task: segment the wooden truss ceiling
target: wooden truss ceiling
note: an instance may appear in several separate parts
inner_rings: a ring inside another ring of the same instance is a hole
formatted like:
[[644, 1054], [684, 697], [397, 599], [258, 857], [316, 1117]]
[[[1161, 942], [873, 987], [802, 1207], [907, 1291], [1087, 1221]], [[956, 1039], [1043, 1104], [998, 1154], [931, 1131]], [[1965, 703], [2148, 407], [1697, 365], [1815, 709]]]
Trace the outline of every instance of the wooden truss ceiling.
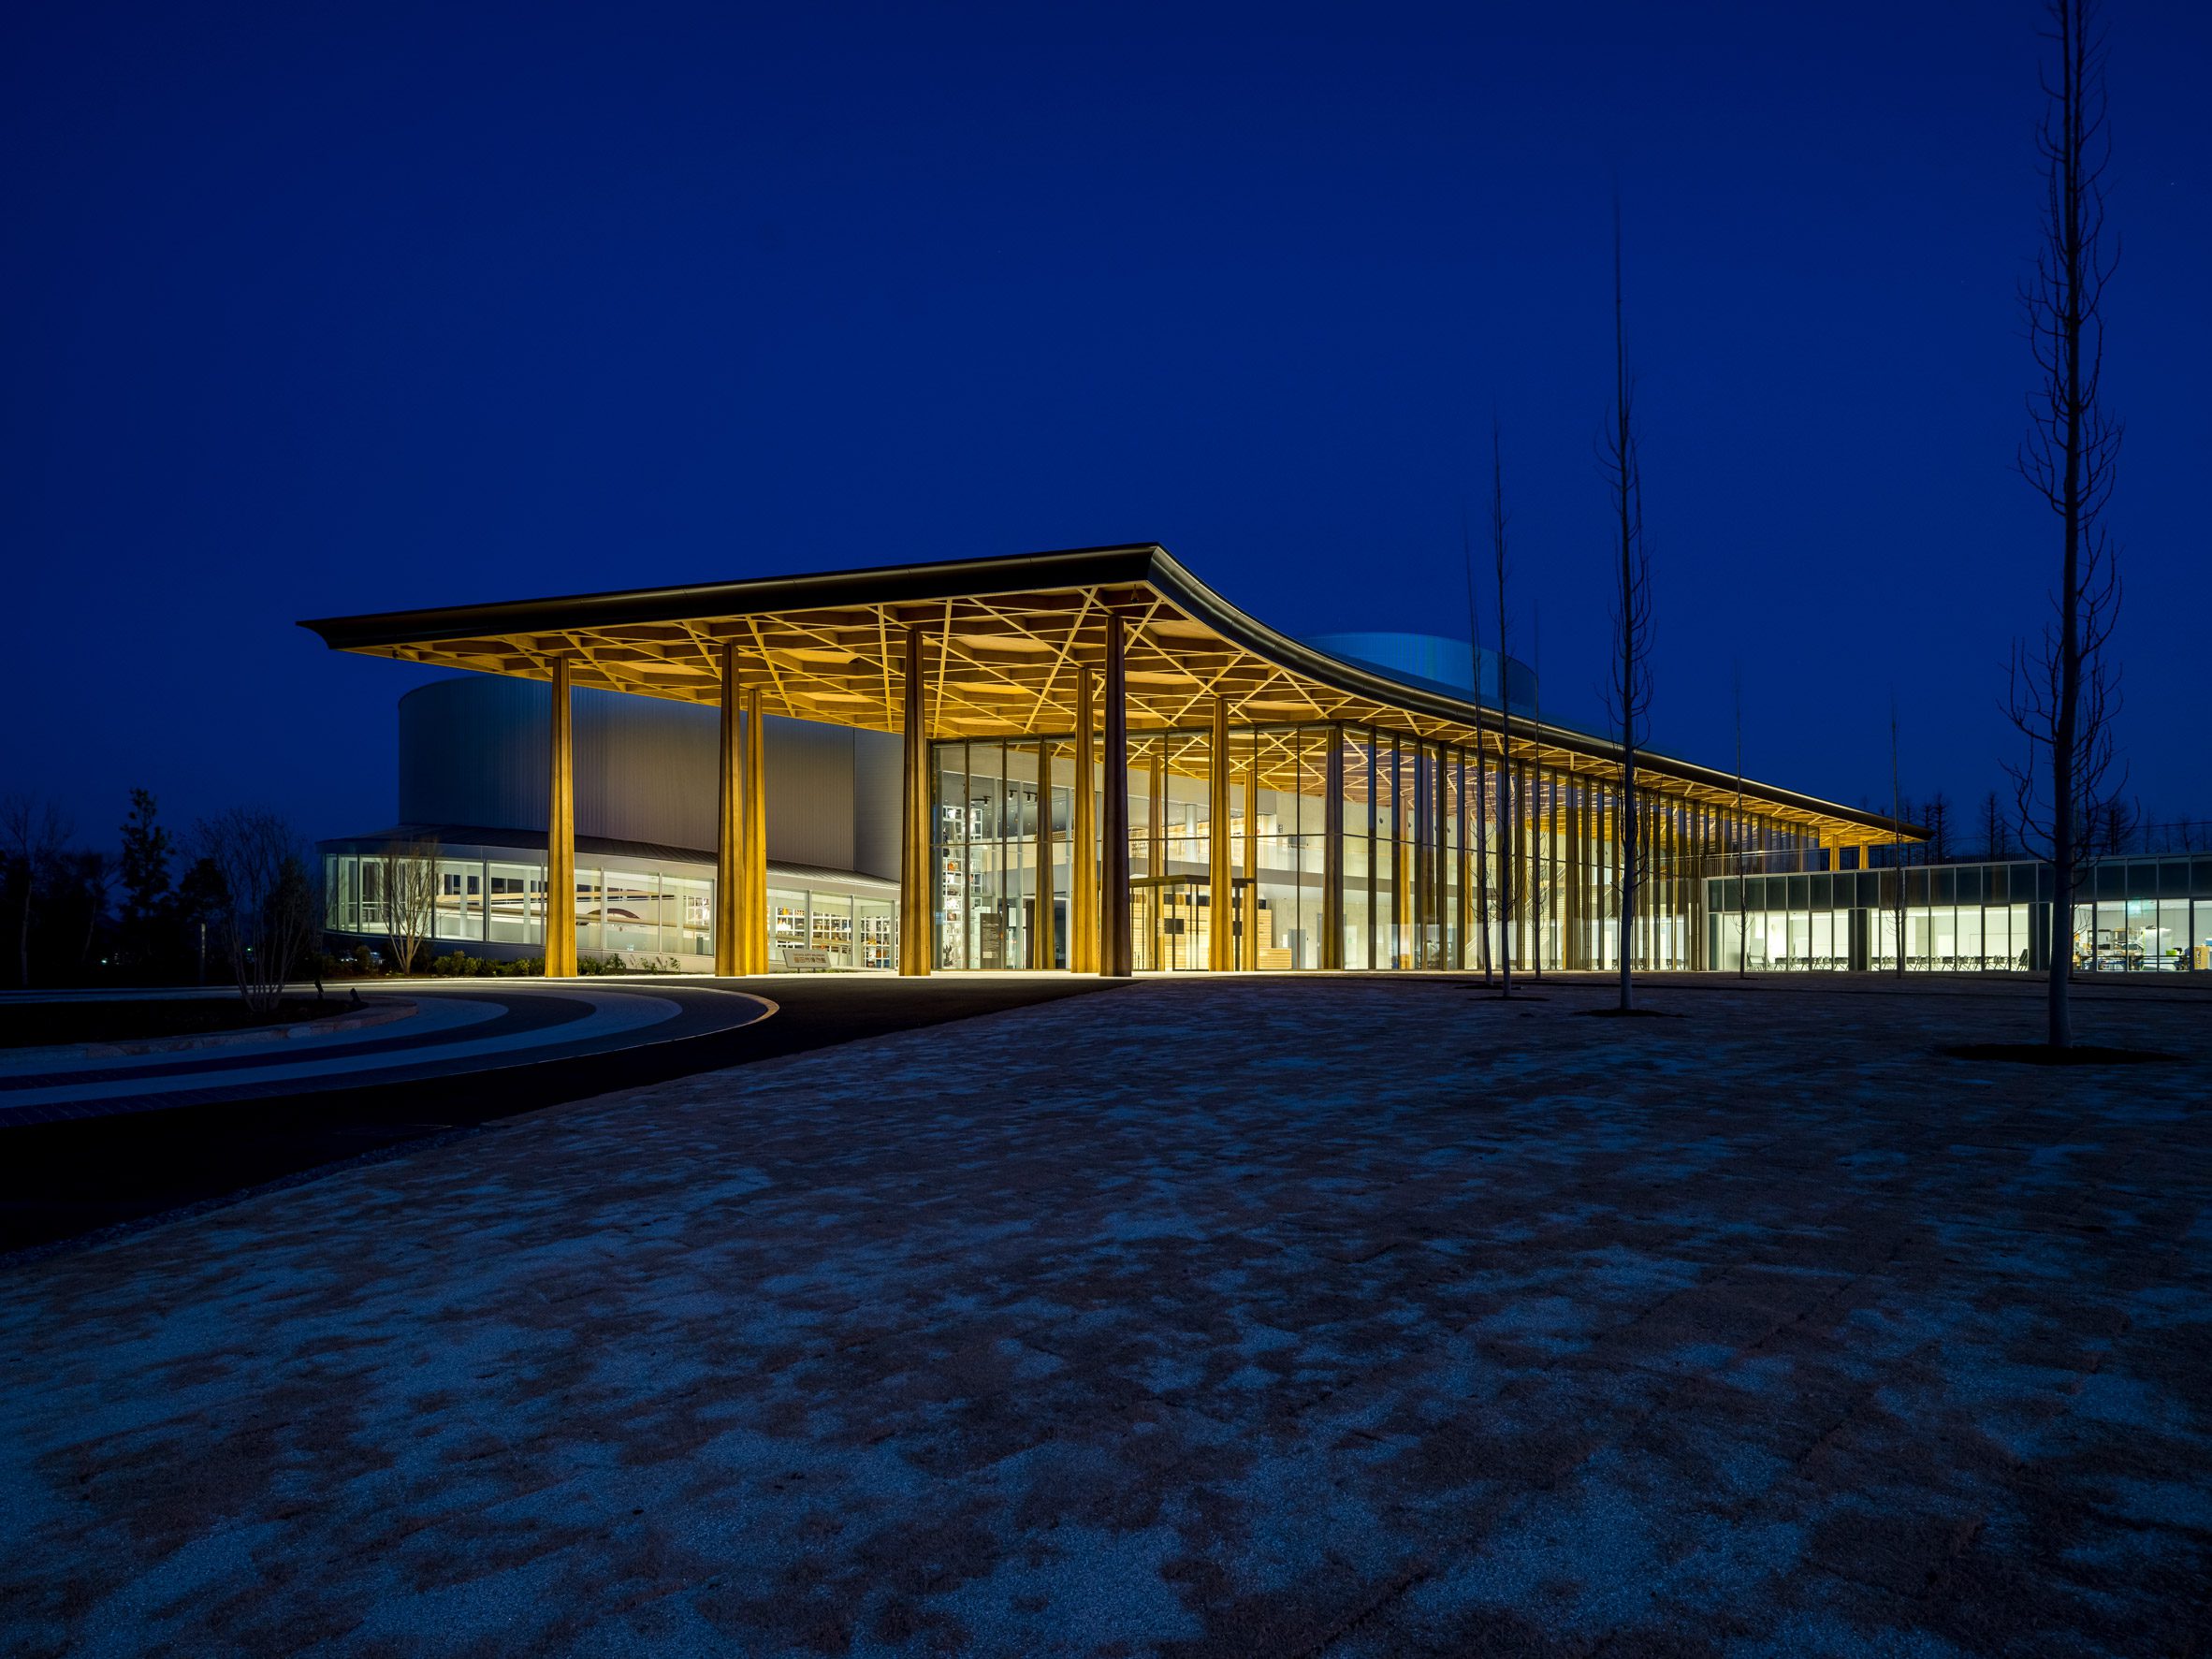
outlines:
[[[1345, 721], [1441, 744], [1474, 745], [1476, 727], [1346, 691], [1267, 660], [1186, 614], [1149, 584], [1126, 584], [919, 602], [835, 605], [764, 614], [605, 625], [349, 648], [402, 661], [514, 677], [547, 678], [556, 657], [570, 658], [572, 683], [713, 706], [720, 703], [720, 647], [731, 639], [741, 647], [741, 686], [761, 689], [768, 713], [885, 732], [900, 731], [906, 629], [924, 627], [930, 737], [940, 739], [1061, 736], [1074, 730], [1077, 669], [1103, 670], [1105, 618], [1116, 609], [1125, 617], [1125, 672], [1133, 763], [1147, 732], [1206, 728], [1214, 697], [1226, 697], [1234, 727]], [[1744, 808], [1841, 846], [1887, 838], [1869, 826], [1767, 798], [1746, 784]], [[1513, 756], [1561, 773], [1616, 778], [1618, 764], [1516, 724]], [[1670, 797], [1733, 808], [1735, 792], [1666, 774], [1664, 760], [1638, 768], [1638, 786]], [[1276, 740], [1263, 762], [1262, 785], [1288, 788], [1318, 759]], [[1494, 726], [1479, 735], [1492, 757], [1500, 746]]]

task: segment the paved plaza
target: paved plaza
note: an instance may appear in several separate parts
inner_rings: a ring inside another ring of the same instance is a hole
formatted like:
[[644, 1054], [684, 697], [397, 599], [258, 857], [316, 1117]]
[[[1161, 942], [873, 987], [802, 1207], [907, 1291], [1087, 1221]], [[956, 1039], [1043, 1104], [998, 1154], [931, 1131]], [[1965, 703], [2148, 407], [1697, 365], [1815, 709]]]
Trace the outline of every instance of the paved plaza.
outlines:
[[2084, 1034], [2179, 1055], [2176, 1063], [2064, 1070], [1955, 1061], [1940, 1045], [2036, 1035], [2032, 987], [1661, 986], [1644, 999], [1674, 1018], [1592, 1019], [1602, 987], [1549, 985], [1513, 1005], [1459, 982], [1328, 978], [1143, 983], [562, 1104], [82, 1248], [0, 1261], [0, 1652], [65, 1652], [1119, 1654], [2175, 1654], [2204, 1651], [2212, 1579], [2212, 999], [2182, 991], [2090, 995]]

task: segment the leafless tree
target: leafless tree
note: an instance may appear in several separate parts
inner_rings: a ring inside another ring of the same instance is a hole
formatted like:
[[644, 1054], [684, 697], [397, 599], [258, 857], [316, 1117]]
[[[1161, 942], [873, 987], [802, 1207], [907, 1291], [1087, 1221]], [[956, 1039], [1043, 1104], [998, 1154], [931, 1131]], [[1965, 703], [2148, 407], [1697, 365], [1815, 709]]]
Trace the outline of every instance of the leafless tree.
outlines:
[[1516, 857], [1518, 799], [1511, 756], [1512, 709], [1509, 665], [1509, 612], [1507, 606], [1507, 517], [1503, 501], [1501, 436], [1497, 421], [1493, 417], [1492, 523], [1497, 628], [1501, 753], [1498, 786], [1499, 856], [1498, 893], [1501, 973], [1501, 996], [1510, 998], [1515, 951], [1514, 928], [1521, 880]]
[[1949, 810], [1950, 805], [1946, 794], [1939, 790], [1928, 798], [1923, 810], [1923, 822], [1929, 834], [1925, 846], [1928, 862], [1946, 863], [1951, 856]]
[[2008, 816], [1995, 790], [1987, 793], [1983, 804], [1983, 837], [1986, 857], [1993, 861], [2008, 856], [2011, 850]]
[[423, 942], [433, 935], [436, 916], [438, 842], [433, 838], [387, 841], [376, 856], [382, 872], [386, 919], [394, 970], [402, 975], [410, 973]]
[[31, 983], [29, 964], [32, 914], [36, 905], [51, 892], [74, 828], [69, 819], [54, 802], [24, 793], [11, 793], [0, 802], [0, 845], [22, 867], [22, 887], [19, 917], [18, 953], [19, 984], [26, 987]]
[[1492, 982], [1492, 967], [1490, 935], [1487, 819], [1488, 815], [1486, 767], [1480, 679], [1480, 651], [1476, 572], [1473, 560], [1471, 534], [1463, 514], [1463, 540], [1467, 590], [1472, 688], [1476, 713], [1475, 727], [1474, 852], [1476, 891], [1475, 916], [1482, 970], [1486, 985]]
[[1532, 679], [1531, 730], [1537, 741], [1535, 767], [1538, 781], [1532, 798], [1536, 808], [1532, 820], [1532, 846], [1537, 855], [1531, 859], [1527, 891], [1522, 895], [1534, 925], [1534, 974], [1540, 982], [1544, 973], [1544, 919], [1550, 915], [1554, 895], [1548, 837], [1541, 823], [1544, 797], [1540, 777], [1542, 710], [1541, 620], [1540, 604], [1531, 602], [1531, 666]]
[[1614, 403], [1600, 445], [1601, 464], [1609, 487], [1618, 536], [1618, 570], [1612, 609], [1615, 644], [1608, 693], [1608, 710], [1621, 734], [1622, 773], [1618, 826], [1619, 1006], [1623, 1012], [1633, 1009], [1632, 945], [1642, 871], [1637, 811], [1637, 761], [1639, 732], [1652, 697], [1650, 653], [1652, 627], [1649, 560], [1643, 527], [1640, 469], [1634, 423], [1634, 384], [1625, 349], [1622, 268], [1621, 204], [1617, 194], [1613, 205], [1614, 254], [1613, 267], [1616, 377]]
[[1739, 838], [1737, 860], [1738, 880], [1739, 950], [1739, 977], [1748, 977], [1748, 926], [1750, 909], [1748, 901], [1748, 881], [1749, 851], [1740, 839], [1744, 794], [1744, 776], [1742, 759], [1742, 681], [1741, 662], [1739, 657], [1734, 666], [1735, 767], [1735, 802], [1737, 832]]
[[1894, 914], [1896, 925], [1896, 971], [1901, 978], [1907, 970], [1907, 910], [1905, 896], [1904, 858], [1902, 838], [1903, 808], [1897, 701], [1893, 691], [1890, 719], [1890, 742], [1892, 771], [1892, 836]]
[[77, 968], [80, 973], [88, 967], [99, 924], [107, 914], [109, 896], [118, 873], [106, 853], [96, 851], [80, 851], [66, 860], [83, 902], [84, 921], [77, 953]]
[[2147, 825], [2144, 823], [2139, 803], [2115, 798], [2102, 803], [2101, 809], [2089, 822], [2084, 839], [2086, 851], [2105, 855], [2117, 855], [2125, 853], [2130, 837], [2142, 834], [2147, 850]]
[[242, 1000], [257, 1013], [276, 1010], [313, 924], [313, 897], [299, 840], [286, 822], [271, 812], [235, 808], [196, 826], [196, 850], [220, 878], [223, 892], [216, 918]]
[[2015, 646], [2007, 710], [2026, 741], [2026, 756], [2011, 769], [2023, 843], [2054, 867], [2046, 1011], [2047, 1041], [2054, 1047], [2070, 1046], [2074, 897], [2085, 873], [2086, 830], [2125, 783], [2116, 765], [2113, 727], [2120, 704], [2117, 665], [2106, 654], [2121, 599], [2115, 547], [2103, 520], [2114, 485], [2122, 428], [2101, 402], [2102, 299], [2117, 256], [2106, 249], [2103, 179], [2110, 153], [2104, 85], [2105, 40], [2094, 0], [2049, 0], [2047, 40], [2056, 53], [2042, 80], [2047, 107], [2037, 138], [2045, 182], [2044, 224], [2035, 271], [2021, 295], [2038, 375], [2017, 468], [2060, 523], [2060, 562], [2053, 610], [2038, 642]]

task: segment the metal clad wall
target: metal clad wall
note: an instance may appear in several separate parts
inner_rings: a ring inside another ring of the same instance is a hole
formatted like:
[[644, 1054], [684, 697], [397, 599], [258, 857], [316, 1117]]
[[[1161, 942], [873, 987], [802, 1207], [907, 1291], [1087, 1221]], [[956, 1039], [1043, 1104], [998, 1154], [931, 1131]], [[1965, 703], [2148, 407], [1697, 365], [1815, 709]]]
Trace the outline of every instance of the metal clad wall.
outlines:
[[[764, 782], [767, 808], [767, 857], [773, 861], [815, 865], [842, 869], [853, 868], [853, 733], [849, 729], [769, 716], [765, 733]], [[711, 822], [706, 845], [712, 845]]]
[[899, 842], [903, 748], [899, 735], [855, 729], [853, 733], [853, 868], [892, 881], [899, 879], [900, 849]]
[[717, 764], [718, 710], [592, 689], [575, 692], [576, 834], [682, 847], [712, 848], [717, 831], [713, 786]]
[[[403, 696], [400, 705], [399, 817], [401, 822], [543, 831], [547, 814], [549, 688], [544, 683], [500, 677], [472, 676], [430, 683]], [[577, 835], [706, 850], [714, 846], [718, 710], [589, 688], [574, 694]], [[896, 877], [897, 738], [770, 716], [765, 732], [768, 857], [782, 862], [884, 873]], [[856, 806], [865, 793], [870, 814], [889, 811], [889, 828], [867, 831], [874, 864], [856, 864]], [[857, 739], [867, 739], [870, 754], [890, 756], [887, 786], [859, 758]], [[889, 853], [873, 851], [879, 838]]]
[[544, 828], [547, 819], [547, 761], [549, 690], [546, 684], [496, 677], [472, 677], [433, 682], [407, 693], [400, 701], [399, 817], [401, 822], [467, 824], [496, 828]]

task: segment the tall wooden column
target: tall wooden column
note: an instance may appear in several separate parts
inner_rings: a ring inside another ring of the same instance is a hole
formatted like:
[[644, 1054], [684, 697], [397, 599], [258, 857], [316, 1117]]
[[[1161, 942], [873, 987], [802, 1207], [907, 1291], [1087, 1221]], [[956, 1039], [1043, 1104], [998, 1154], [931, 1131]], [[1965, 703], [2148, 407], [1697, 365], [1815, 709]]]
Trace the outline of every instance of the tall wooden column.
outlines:
[[1244, 827], [1243, 859], [1245, 881], [1241, 910], [1241, 929], [1244, 945], [1240, 967], [1247, 971], [1258, 970], [1259, 943], [1259, 906], [1258, 818], [1260, 780], [1258, 739], [1254, 739], [1253, 757], [1245, 771]]
[[1041, 740], [1038, 747], [1037, 818], [1034, 837], [1036, 870], [1030, 969], [1052, 969], [1055, 965], [1055, 880], [1051, 804], [1052, 797], [1051, 768], [1053, 743], [1049, 740]]
[[771, 969], [767, 914], [764, 777], [764, 692], [757, 684], [745, 693], [744, 773], [742, 783], [743, 864], [739, 887], [741, 897], [739, 952], [747, 973], [764, 974]]
[[1092, 973], [1099, 971], [1099, 958], [1096, 779], [1097, 761], [1093, 726], [1095, 716], [1092, 671], [1085, 665], [1076, 669], [1073, 813], [1071, 820], [1070, 894], [1070, 934], [1067, 961], [1070, 972]]
[[551, 707], [549, 726], [549, 794], [546, 882], [544, 972], [546, 977], [565, 977], [576, 974], [574, 758], [570, 660], [561, 655], [551, 662]]
[[714, 972], [724, 977], [749, 970], [743, 944], [745, 808], [743, 783], [745, 768], [738, 644], [734, 640], [722, 644], [720, 713], [718, 737], [717, 888], [714, 916]]
[[931, 972], [936, 950], [934, 918], [939, 880], [931, 849], [924, 629], [910, 626], [906, 633], [902, 719], [901, 875], [899, 973], [903, 976], [925, 976]]
[[1099, 974], [1109, 977], [1130, 977], [1133, 968], [1128, 780], [1127, 702], [1124, 657], [1125, 620], [1119, 612], [1109, 612], [1105, 621], [1103, 782], [1099, 900]]
[[1464, 971], [1476, 965], [1477, 951], [1472, 937], [1473, 920], [1472, 851], [1466, 750], [1456, 749], [1451, 765], [1454, 781], [1454, 817], [1456, 839], [1455, 930], [1454, 968]]
[[1234, 968], [1234, 939], [1232, 932], [1232, 875], [1229, 757], [1229, 712], [1227, 699], [1217, 696], [1213, 699], [1209, 753], [1209, 837], [1208, 968], [1213, 971], [1231, 971]]
[[1345, 920], [1344, 898], [1345, 859], [1344, 799], [1345, 784], [1345, 736], [1342, 725], [1332, 725], [1328, 733], [1325, 769], [1322, 968], [1341, 970], [1345, 966]]
[[1564, 785], [1564, 837], [1561, 851], [1563, 875], [1562, 968], [1574, 971], [1582, 966], [1581, 917], [1583, 909], [1581, 888], [1581, 804], [1579, 791], [1574, 786], [1574, 773], [1568, 772]]

